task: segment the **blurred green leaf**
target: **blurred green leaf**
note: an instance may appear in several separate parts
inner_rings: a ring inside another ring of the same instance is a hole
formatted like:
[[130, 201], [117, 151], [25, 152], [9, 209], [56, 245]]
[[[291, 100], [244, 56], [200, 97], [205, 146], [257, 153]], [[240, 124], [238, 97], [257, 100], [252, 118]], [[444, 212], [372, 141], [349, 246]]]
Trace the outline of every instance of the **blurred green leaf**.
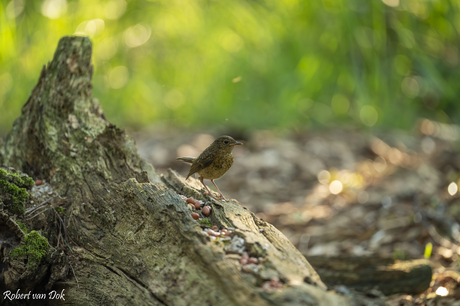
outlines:
[[59, 39], [66, 35], [88, 35], [94, 43], [94, 94], [101, 102], [108, 120], [123, 126], [140, 127], [158, 122], [185, 127], [220, 126], [243, 129], [279, 127], [342, 126], [411, 128], [419, 117], [458, 123], [460, 116], [458, 103], [459, 89], [460, 6], [457, 1], [379, 0], [321, 1], [275, 0], [253, 1], [236, 0], [231, 2], [209, 1], [114, 0], [104, 1], [45, 0], [41, 1], [0, 0], [0, 134], [7, 133], [36, 83], [42, 66], [51, 60]]

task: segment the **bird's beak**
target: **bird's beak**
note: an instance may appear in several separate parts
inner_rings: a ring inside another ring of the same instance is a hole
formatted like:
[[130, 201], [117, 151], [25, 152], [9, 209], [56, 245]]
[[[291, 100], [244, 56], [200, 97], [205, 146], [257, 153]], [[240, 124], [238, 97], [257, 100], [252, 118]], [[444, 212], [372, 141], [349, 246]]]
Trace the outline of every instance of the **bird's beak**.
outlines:
[[241, 142], [235, 142], [233, 145], [233, 146], [238, 145], [243, 145], [243, 143]]

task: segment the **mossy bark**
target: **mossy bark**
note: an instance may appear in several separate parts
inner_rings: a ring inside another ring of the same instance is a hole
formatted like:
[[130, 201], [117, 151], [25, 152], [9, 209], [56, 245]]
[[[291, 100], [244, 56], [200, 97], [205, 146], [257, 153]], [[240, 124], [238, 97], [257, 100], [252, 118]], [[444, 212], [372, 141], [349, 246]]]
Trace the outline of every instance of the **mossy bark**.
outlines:
[[[69, 272], [66, 279], [53, 285], [56, 290], [65, 289], [65, 304], [84, 305], [351, 305], [354, 301], [328, 291], [309, 263], [280, 232], [234, 201], [226, 203], [206, 198], [172, 171], [165, 177], [159, 176], [152, 166], [138, 156], [133, 139], [107, 121], [97, 100], [92, 97], [91, 79], [92, 75], [90, 39], [82, 37], [65, 37], [60, 41], [52, 62], [43, 68], [38, 82], [0, 150], [1, 162], [21, 170], [33, 177], [47, 180], [61, 198], [60, 202], [65, 209], [67, 233], [73, 249], [65, 248], [68, 257], [72, 259], [75, 276]], [[192, 217], [188, 208], [178, 193], [204, 200], [212, 207], [211, 220], [214, 226], [236, 228], [233, 234], [245, 239], [244, 248], [249, 254], [264, 258], [256, 269], [244, 272], [238, 260], [226, 252], [223, 243], [212, 241]], [[284, 284], [280, 290], [267, 291], [261, 288], [261, 283], [275, 276]], [[49, 243], [54, 247], [52, 238]]]

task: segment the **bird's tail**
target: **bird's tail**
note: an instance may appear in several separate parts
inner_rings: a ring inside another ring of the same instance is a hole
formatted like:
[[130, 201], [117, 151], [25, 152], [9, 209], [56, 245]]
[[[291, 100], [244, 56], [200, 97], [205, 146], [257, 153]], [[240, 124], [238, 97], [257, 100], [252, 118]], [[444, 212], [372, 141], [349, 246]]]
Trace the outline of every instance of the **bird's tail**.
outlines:
[[180, 157], [176, 159], [179, 160], [180, 160], [190, 164], [194, 162], [193, 161], [196, 159], [193, 157]]

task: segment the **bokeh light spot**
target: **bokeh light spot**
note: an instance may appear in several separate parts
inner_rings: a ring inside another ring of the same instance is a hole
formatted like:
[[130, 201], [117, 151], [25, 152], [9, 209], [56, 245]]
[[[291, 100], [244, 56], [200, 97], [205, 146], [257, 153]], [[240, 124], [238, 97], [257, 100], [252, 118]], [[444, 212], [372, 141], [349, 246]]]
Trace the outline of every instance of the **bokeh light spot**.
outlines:
[[41, 9], [41, 13], [46, 17], [47, 17], [51, 19], [56, 19], [62, 16], [67, 10], [67, 1], [65, 0], [45, 0], [42, 4]]
[[364, 124], [370, 127], [375, 125], [378, 119], [378, 114], [375, 108], [371, 106], [367, 105], [366, 105], [362, 107], [360, 113], [360, 118], [363, 123]]
[[110, 1], [106, 4], [104, 12], [105, 12], [105, 16], [109, 19], [115, 20], [119, 18], [125, 13], [127, 4], [126, 1], [122, 0], [113, 0], [111, 1]]
[[123, 66], [120, 66], [113, 68], [109, 73], [108, 79], [110, 87], [117, 89], [124, 87], [127, 83], [129, 78], [129, 72], [127, 67]]
[[336, 180], [335, 180], [331, 182], [329, 186], [329, 191], [333, 194], [339, 194], [343, 189], [343, 185], [340, 181]]
[[448, 289], [444, 287], [440, 286], [442, 287], [437, 288], [436, 293], [436, 295], [443, 296], [447, 296], [449, 293]]
[[375, 159], [375, 160], [373, 164], [374, 168], [377, 172], [382, 173], [386, 170], [387, 164], [386, 160], [383, 158], [379, 156]]
[[425, 154], [431, 154], [435, 151], [436, 147], [436, 142], [430, 137], [424, 137], [421, 142], [421, 146], [422, 150]]
[[144, 26], [140, 24], [138, 24], [134, 26], [129, 28], [125, 31], [124, 36], [125, 42], [127, 46], [132, 48], [135, 47], [142, 45], [148, 41], [151, 35], [151, 29]]
[[410, 98], [414, 98], [419, 94], [420, 88], [419, 84], [415, 78], [411, 77], [407, 77], [405, 78], [404, 78], [401, 84], [401, 88], [403, 92], [406, 96]]
[[448, 193], [452, 196], [454, 196], [458, 191], [458, 187], [456, 183], [455, 182], [451, 182], [448, 187]]
[[321, 103], [315, 103], [312, 108], [311, 111], [311, 117], [318, 121], [319, 122], [326, 125], [330, 124], [331, 117], [332, 119], [334, 115], [332, 108], [325, 104]]
[[400, 2], [399, 0], [382, 0], [383, 3], [391, 7], [398, 7]]
[[348, 112], [349, 107], [350, 103], [347, 97], [344, 96], [340, 94], [335, 94], [337, 95], [334, 95], [331, 102], [331, 106], [335, 113], [340, 115], [345, 114]]
[[83, 35], [91, 37], [92, 37], [103, 32], [105, 25], [104, 21], [101, 19], [94, 19], [92, 20], [85, 21], [79, 24], [75, 33], [75, 35]]
[[436, 127], [434, 122], [431, 121], [427, 119], [423, 119], [420, 125], [420, 130], [423, 134], [427, 135], [431, 135], [435, 134]]
[[95, 45], [95, 52], [96, 56], [104, 60], [108, 60], [112, 58], [116, 53], [118, 49], [118, 45], [115, 39], [111, 38], [107, 38], [103, 40], [99, 43], [100, 44]]
[[24, 2], [21, 0], [12, 0], [14, 1], [10, 1], [5, 10], [7, 18], [11, 20], [17, 17], [21, 14], [24, 9]]
[[176, 90], [171, 90], [165, 95], [164, 102], [167, 107], [173, 110], [179, 108], [183, 103], [185, 99], [184, 100], [184, 96], [180, 91]]
[[325, 185], [329, 184], [331, 176], [330, 172], [326, 170], [321, 170], [317, 175], [318, 180], [321, 184]]

